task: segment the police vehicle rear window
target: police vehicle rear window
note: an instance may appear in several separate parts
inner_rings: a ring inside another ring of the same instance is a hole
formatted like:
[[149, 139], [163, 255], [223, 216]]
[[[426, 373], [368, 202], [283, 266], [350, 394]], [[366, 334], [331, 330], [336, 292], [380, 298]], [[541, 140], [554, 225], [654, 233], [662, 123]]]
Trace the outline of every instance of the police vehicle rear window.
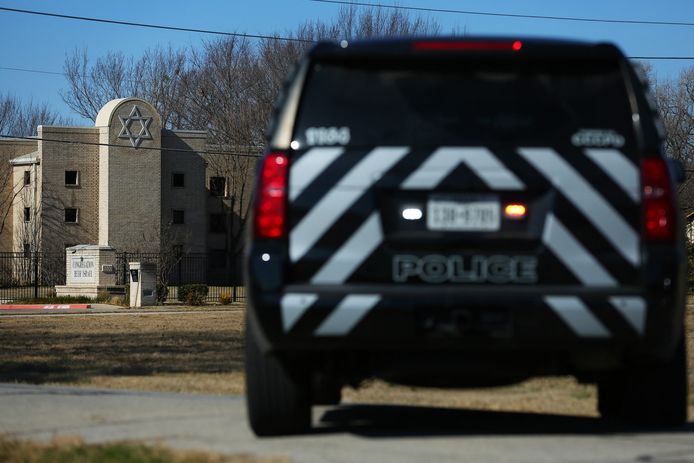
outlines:
[[492, 144], [529, 145], [568, 144], [578, 132], [596, 130], [598, 134], [611, 134], [627, 145], [632, 140], [631, 117], [624, 81], [617, 63], [597, 62], [508, 63], [470, 62], [419, 62], [407, 64], [359, 64], [315, 63], [310, 70], [302, 97], [294, 137], [302, 147], [321, 145], [487, 145]]

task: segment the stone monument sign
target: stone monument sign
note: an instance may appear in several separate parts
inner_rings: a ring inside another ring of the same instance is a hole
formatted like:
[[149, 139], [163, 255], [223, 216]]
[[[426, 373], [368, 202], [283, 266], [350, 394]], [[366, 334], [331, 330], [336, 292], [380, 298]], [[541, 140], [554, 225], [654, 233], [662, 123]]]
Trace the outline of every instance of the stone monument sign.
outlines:
[[77, 245], [66, 249], [66, 286], [56, 286], [56, 296], [84, 296], [95, 299], [100, 292], [110, 292], [116, 284], [115, 266], [116, 262], [115, 250], [109, 246], [95, 245]]

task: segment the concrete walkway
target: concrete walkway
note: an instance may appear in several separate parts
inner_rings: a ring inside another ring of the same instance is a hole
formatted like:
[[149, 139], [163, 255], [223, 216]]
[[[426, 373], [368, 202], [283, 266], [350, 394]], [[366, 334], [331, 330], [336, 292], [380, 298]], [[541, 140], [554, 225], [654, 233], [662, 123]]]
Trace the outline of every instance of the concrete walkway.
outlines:
[[468, 461], [487, 463], [517, 461], [537, 463], [552, 462], [605, 462], [694, 463], [694, 422], [679, 430], [634, 430], [605, 425], [596, 419], [547, 415], [419, 407], [350, 405], [334, 408], [321, 408], [314, 411], [315, 431], [310, 435], [265, 439], [255, 438], [247, 427], [243, 397], [141, 392], [7, 384], [0, 384], [0, 432], [17, 438], [50, 439], [56, 436], [82, 436], [88, 443], [130, 439], [161, 442], [174, 447], [226, 453], [247, 453], [261, 455], [286, 455], [296, 462], [370, 462], [387, 463]]

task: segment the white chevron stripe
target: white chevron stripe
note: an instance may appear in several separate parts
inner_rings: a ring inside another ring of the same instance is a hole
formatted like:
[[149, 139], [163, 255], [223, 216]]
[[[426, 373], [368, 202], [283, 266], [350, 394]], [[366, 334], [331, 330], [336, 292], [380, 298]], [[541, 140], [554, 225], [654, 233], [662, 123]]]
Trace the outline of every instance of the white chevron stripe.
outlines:
[[628, 261], [635, 266], [640, 262], [638, 234], [634, 230], [590, 184], [552, 149], [546, 148], [520, 148], [519, 153], [551, 182], [602, 234], [622, 255]]
[[318, 327], [315, 333], [316, 336], [339, 336], [348, 334], [357, 324], [381, 299], [381, 295], [365, 295], [350, 295], [345, 297], [322, 324]]
[[596, 318], [579, 298], [574, 296], [547, 296], [543, 299], [561, 319], [578, 335], [584, 337], [594, 337], [603, 338], [610, 337], [610, 333], [606, 327]]
[[616, 183], [625, 191], [634, 202], [638, 202], [640, 195], [640, 174], [637, 168], [623, 153], [618, 150], [612, 149], [585, 149], [586, 155], [606, 173]]
[[289, 200], [294, 201], [314, 179], [320, 175], [337, 157], [344, 153], [344, 148], [338, 147], [325, 147], [321, 148], [313, 148], [302, 155], [294, 164], [290, 166], [289, 185]]
[[379, 213], [373, 212], [370, 216], [361, 226], [331, 257], [312, 278], [311, 282], [315, 284], [340, 284], [347, 280], [358, 267], [373, 251], [381, 242], [383, 238]]
[[320, 200], [290, 233], [289, 252], [291, 261], [295, 262], [302, 258], [316, 242], [342, 215], [359, 197], [377, 181], [380, 175], [389, 169], [403, 157], [410, 149], [403, 147], [384, 147], [374, 149], [342, 178], [333, 189], [324, 196]]
[[546, 219], [542, 238], [544, 243], [552, 252], [584, 285], [591, 286], [617, 286], [617, 282], [585, 248], [571, 234], [553, 214], [549, 213]]
[[493, 155], [488, 149], [480, 147], [441, 147], [429, 156], [426, 161], [403, 182], [401, 189], [430, 189], [435, 187], [461, 163], [464, 163], [492, 189], [501, 190], [524, 190], [524, 184]]
[[615, 296], [609, 298], [609, 302], [616, 308], [635, 330], [640, 335], [644, 335], [646, 320], [646, 303], [644, 299], [640, 297]]
[[317, 294], [307, 293], [290, 293], [284, 295], [281, 300], [280, 303], [283, 327], [285, 332], [288, 332], [305, 312], [318, 298]]

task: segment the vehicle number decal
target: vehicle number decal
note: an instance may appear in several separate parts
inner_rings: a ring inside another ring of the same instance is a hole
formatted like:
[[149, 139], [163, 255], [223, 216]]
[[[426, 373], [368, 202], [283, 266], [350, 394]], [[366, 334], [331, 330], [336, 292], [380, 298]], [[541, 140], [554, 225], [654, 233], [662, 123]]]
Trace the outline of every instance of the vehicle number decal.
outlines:
[[622, 148], [625, 143], [625, 138], [614, 130], [592, 129], [581, 129], [571, 137], [571, 141], [574, 146], [609, 147]]
[[306, 144], [310, 146], [323, 145], [345, 145], [350, 142], [351, 136], [349, 127], [312, 127], [305, 130]]

